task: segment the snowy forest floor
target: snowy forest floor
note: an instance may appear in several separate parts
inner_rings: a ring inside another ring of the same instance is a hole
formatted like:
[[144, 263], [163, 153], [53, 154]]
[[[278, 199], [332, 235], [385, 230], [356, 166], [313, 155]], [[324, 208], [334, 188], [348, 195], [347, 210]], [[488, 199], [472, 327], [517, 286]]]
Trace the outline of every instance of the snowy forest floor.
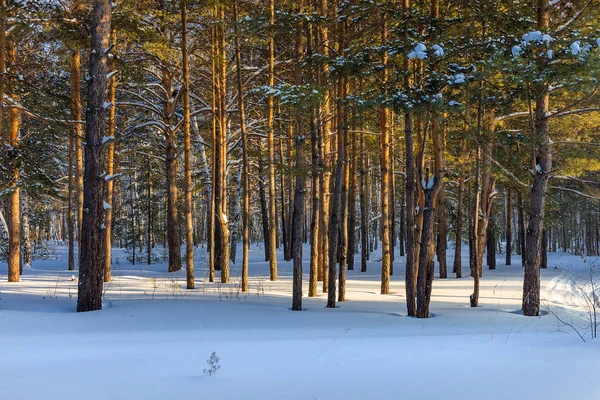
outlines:
[[[196, 249], [196, 290], [185, 290], [185, 270], [168, 274], [166, 263], [130, 265], [125, 250], [113, 249], [113, 281], [106, 285], [103, 311], [76, 314], [77, 271], [66, 271], [66, 246], [55, 243], [50, 245], [53, 259], [33, 262], [33, 268], [25, 268], [21, 283], [6, 283], [6, 262], [0, 264], [0, 399], [162, 399], [166, 398], [247, 399], [490, 399], [600, 399], [598, 368], [600, 364], [600, 339], [591, 340], [575, 280], [588, 276], [590, 260], [564, 253], [549, 253], [548, 270], [542, 270], [542, 309], [550, 308], [564, 320], [575, 323], [586, 336], [586, 344], [568, 327], [560, 327], [551, 312], [537, 318], [519, 316], [523, 275], [519, 256], [513, 256], [513, 266], [504, 266], [504, 256], [499, 254], [497, 270], [482, 272], [480, 307], [473, 309], [468, 306], [473, 284], [472, 277], [435, 279], [431, 303], [432, 319], [407, 318], [404, 291], [404, 258], [396, 255], [390, 295], [379, 295], [380, 267], [378, 252], [373, 253], [366, 273], [347, 271], [347, 300], [336, 309], [325, 309], [326, 294], [303, 299], [304, 312], [290, 312], [292, 263], [279, 260], [279, 281], [268, 281], [268, 267], [262, 248], [252, 247], [250, 255], [250, 293], [240, 293], [240, 253], [229, 284], [208, 283], [204, 249]], [[213, 351], [220, 359], [221, 369], [213, 376], [202, 374]], [[304, 247], [304, 295], [308, 289], [308, 247]], [[463, 273], [468, 276], [468, 259], [463, 259]], [[448, 252], [451, 271], [453, 251]]]

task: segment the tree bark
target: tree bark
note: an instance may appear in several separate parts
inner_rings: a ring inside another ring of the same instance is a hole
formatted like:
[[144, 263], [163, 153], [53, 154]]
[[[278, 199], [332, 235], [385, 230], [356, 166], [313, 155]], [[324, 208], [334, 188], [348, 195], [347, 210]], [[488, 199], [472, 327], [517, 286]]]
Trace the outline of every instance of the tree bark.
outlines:
[[191, 134], [189, 82], [189, 70], [187, 28], [187, 11], [186, 0], [181, 0], [181, 12], [182, 56], [183, 99], [184, 123], [184, 180], [185, 188], [184, 192], [185, 202], [185, 219], [186, 241], [186, 289], [194, 289], [194, 248], [192, 206], [192, 187], [191, 154]]
[[[323, 284], [323, 293], [329, 292], [329, 284], [330, 280], [328, 275], [331, 270], [329, 263], [329, 250], [331, 222], [330, 210], [331, 198], [330, 192], [331, 180], [331, 172], [332, 162], [330, 153], [331, 147], [330, 99], [329, 82], [329, 64], [325, 60], [321, 65], [320, 78], [320, 85], [324, 88], [323, 97], [320, 107], [320, 118], [319, 125], [321, 128], [320, 143], [321, 153], [321, 169], [323, 172], [320, 177], [321, 206], [320, 213], [320, 224], [319, 231], [321, 247], [319, 253], [319, 267]], [[324, 60], [328, 59], [330, 51], [329, 32], [329, 28], [327, 23], [320, 23], [319, 28], [320, 50]], [[319, 0], [319, 14], [326, 19], [329, 17], [328, 0]]]
[[510, 186], [508, 185], [506, 195], [506, 259], [505, 263], [507, 266], [511, 265], [512, 249], [512, 191]]
[[[21, 198], [22, 205], [21, 206], [22, 231], [23, 239], [23, 260], [22, 267], [30, 268], [32, 264], [32, 252], [30, 234], [29, 209], [28, 199], [27, 192], [23, 191]], [[22, 273], [22, 268], [21, 269], [21, 275]]]
[[489, 109], [484, 112], [480, 110], [480, 115], [477, 119], [483, 119], [486, 121], [478, 121], [478, 126], [482, 136], [481, 167], [481, 182], [480, 186], [481, 194], [480, 205], [478, 217], [477, 244], [477, 264], [480, 278], [482, 274], [483, 258], [487, 242], [488, 225], [492, 214], [493, 200], [495, 196], [495, 178], [492, 173], [492, 160], [494, 121], [494, 113], [493, 109]]
[[347, 258], [348, 270], [354, 270], [356, 247], [356, 237], [355, 233], [356, 223], [356, 202], [357, 182], [357, 178], [356, 174], [357, 170], [357, 153], [356, 148], [357, 144], [356, 137], [356, 132], [353, 131], [350, 135], [350, 140], [349, 163], [350, 163], [349, 172], [350, 182], [348, 200], [348, 209], [347, 216], [348, 214], [347, 241], [348, 244], [347, 249]]
[[69, 135], [68, 168], [68, 192], [67, 215], [67, 224], [68, 246], [68, 270], [75, 270], [74, 242], [75, 240], [74, 231], [75, 227], [74, 216], [74, 203], [73, 199], [74, 193], [74, 181], [73, 176], [74, 164], [74, 154], [75, 150], [74, 148], [75, 142], [74, 137], [74, 133], [70, 131]]
[[[274, 281], [278, 279], [276, 247], [277, 247], [276, 200], [275, 177], [275, 160], [274, 137], [274, 100], [273, 96], [268, 96], [267, 135], [268, 148], [269, 194], [269, 254], [270, 280]], [[269, 36], [269, 54], [268, 83], [269, 87], [274, 87], [274, 64], [275, 42], [274, 35], [275, 13], [275, 0], [269, 0], [269, 25], [270, 29]]]
[[[14, 157], [9, 162], [10, 167], [9, 171], [10, 177], [10, 192], [7, 209], [9, 233], [8, 254], [8, 282], [17, 282], [20, 280], [21, 264], [21, 232], [20, 209], [21, 205], [19, 179], [19, 168], [18, 155], [20, 140], [21, 110], [15, 107], [10, 107], [7, 112], [8, 124], [8, 142], [13, 149]], [[16, 63], [16, 52], [14, 43], [12, 40], [8, 42], [7, 60], [10, 67]], [[14, 92], [12, 86], [9, 90], [11, 98], [17, 102], [20, 100], [20, 96]]]
[[525, 264], [524, 260], [525, 254], [525, 248], [526, 244], [525, 239], [525, 230], [524, 211], [523, 206], [522, 195], [519, 190], [517, 193], [517, 202], [518, 224], [518, 240], [519, 238], [518, 244], [519, 254], [521, 255], [522, 263], [523, 268]]
[[220, 4], [218, 7], [218, 13], [220, 22], [217, 28], [217, 84], [218, 94], [217, 98], [218, 108], [218, 124], [219, 126], [217, 140], [215, 145], [217, 153], [216, 172], [216, 178], [215, 182], [216, 190], [215, 206], [216, 212], [216, 222], [215, 259], [216, 269], [221, 271], [221, 283], [229, 283], [229, 239], [230, 235], [227, 214], [227, 189], [226, 185], [227, 165], [227, 99], [226, 60], [227, 62], [225, 36], [225, 12], [224, 5]]
[[[381, 206], [381, 230], [382, 252], [381, 277], [381, 294], [389, 294], [390, 281], [391, 261], [390, 224], [390, 162], [390, 134], [388, 126], [388, 117], [389, 111], [384, 105], [380, 105], [378, 110], [379, 116], [379, 127], [380, 139], [379, 143], [381, 155], [380, 162], [381, 184], [380, 202]], [[384, 51], [381, 62], [382, 64], [382, 70], [381, 75], [382, 87], [386, 86], [388, 73], [387, 69], [388, 57], [387, 51]], [[386, 46], [388, 38], [388, 31], [386, 25], [386, 17], [382, 14], [381, 26], [382, 42], [382, 46]]]
[[86, 112], [85, 176], [84, 191], [84, 210], [80, 248], [80, 262], [77, 307], [78, 312], [92, 311], [101, 309], [102, 305], [103, 269], [105, 264], [104, 237], [105, 233], [103, 204], [105, 180], [102, 176], [104, 161], [102, 141], [104, 136], [107, 107], [105, 106], [106, 98], [108, 59], [111, 19], [111, 3], [107, 0], [95, 0], [93, 17], [90, 60], [90, 74], [93, 78], [88, 81], [88, 98]]
[[249, 178], [248, 143], [245, 113], [245, 97], [242, 79], [242, 68], [238, 21], [238, 6], [239, 0], [234, 0], [234, 16], [236, 65], [238, 85], [238, 105], [240, 117], [240, 122], [242, 145], [242, 235], [243, 244], [242, 259], [242, 292], [248, 292], [248, 261], [250, 240], [249, 235], [249, 209], [250, 205], [249, 198], [250, 197]]
[[[432, 180], [424, 173], [423, 162], [427, 132], [424, 132], [419, 156], [418, 175], [420, 183], [419, 190], [424, 198], [422, 214], [423, 220], [421, 235], [421, 243], [419, 251], [419, 267], [417, 277], [417, 318], [429, 318], [429, 306], [434, 274], [434, 264], [433, 260], [435, 251], [433, 239], [434, 225], [434, 214], [439, 194], [444, 184], [443, 180], [444, 174], [444, 161], [441, 125], [441, 115], [433, 111], [431, 118], [431, 135], [433, 151], [434, 170]], [[439, 18], [439, 0], [431, 0], [431, 13], [432, 23], [436, 25]]]
[[487, 235], [487, 252], [486, 250], [488, 269], [491, 270], [496, 270], [496, 240], [495, 223], [495, 219], [492, 213], [489, 218], [490, 218], [488, 226]]
[[[320, 254], [319, 251], [321, 247], [319, 242], [320, 234], [320, 223], [319, 221], [321, 212], [320, 185], [319, 179], [321, 162], [320, 149], [319, 121], [318, 109], [311, 107], [310, 125], [311, 147], [311, 180], [312, 198], [310, 226], [310, 264], [309, 287], [309, 297], [316, 297], [318, 293], [319, 267]], [[308, 39], [307, 37], [309, 59], [313, 57], [313, 26], [308, 28]], [[315, 78], [313, 73], [314, 67], [311, 61], [310, 67], [311, 69], [311, 79]]]
[[472, 238], [472, 248], [473, 246], [470, 265], [471, 275], [474, 281], [474, 290], [470, 297], [470, 303], [471, 307], [478, 307], [480, 285], [479, 260], [478, 253], [479, 255], [479, 241], [477, 236], [479, 231], [479, 224], [480, 218], [477, 218], [481, 211], [480, 201], [482, 192], [481, 185], [481, 151], [479, 147], [477, 148], [476, 167], [475, 196], [475, 203], [473, 213], [471, 234]]
[[[293, 261], [293, 293], [292, 310], [297, 311], [302, 311], [302, 231], [304, 215], [304, 195], [305, 189], [304, 166], [304, 136], [302, 124], [302, 116], [301, 109], [298, 107], [295, 112], [295, 129], [296, 133], [295, 144], [295, 169], [296, 173], [293, 215], [292, 251]], [[302, 83], [302, 74], [301, 65], [305, 44], [305, 40], [303, 32], [304, 26], [303, 19], [299, 18], [296, 23], [296, 45], [295, 54], [294, 83], [299, 87]], [[304, 0], [297, 0], [298, 13], [301, 14], [304, 10]]]
[[[531, 205], [526, 237], [524, 272], [523, 299], [522, 306], [523, 314], [527, 316], [539, 316], [540, 300], [540, 272], [539, 267], [540, 261], [539, 257], [541, 244], [541, 234], [548, 179], [552, 170], [552, 156], [549, 132], [548, 112], [549, 108], [549, 94], [548, 89], [542, 82], [533, 86], [536, 100], [535, 111], [534, 132], [532, 132], [536, 146], [536, 166], [534, 172], [534, 178], [531, 193]], [[549, 0], [537, 0], [537, 28], [541, 31], [547, 31], [550, 25], [549, 6]], [[548, 61], [539, 56], [536, 62], [542, 66]]]
[[[112, 244], [113, 218], [113, 199], [115, 195], [114, 190], [114, 184], [113, 180], [106, 181], [106, 191], [105, 224], [106, 228], [105, 233], [105, 251], [104, 282], [110, 282], [111, 278]], [[116, 138], [115, 119], [115, 104], [116, 96], [117, 78], [115, 74], [109, 79], [108, 96], [108, 101], [113, 105], [108, 111], [108, 137]], [[106, 170], [108, 175], [113, 176], [115, 173], [115, 146], [114, 139], [108, 142], [106, 157]], [[116, 44], [116, 29], [111, 29], [111, 39], [112, 44]], [[114, 62], [109, 61], [109, 67], [114, 68]]]
[[456, 236], [453, 268], [453, 272], [456, 274], [456, 278], [462, 278], [462, 242], [463, 220], [463, 209], [464, 187], [465, 180], [464, 177], [464, 173], [461, 167], [461, 171], [459, 175], [458, 197], [457, 212], [456, 229], [455, 236]]
[[[170, 98], [165, 98], [163, 106], [163, 118], [166, 126], [165, 137], [165, 164], [167, 183], [167, 229], [168, 251], [168, 271], [171, 272], [179, 271], [182, 267], [181, 258], [181, 244], [178, 203], [177, 173], [178, 169], [177, 164], [176, 133], [172, 131], [171, 127], [173, 124], [174, 105]], [[162, 75], [162, 83], [167, 93], [172, 93], [172, 76], [167, 69], [163, 66]]]
[[361, 229], [361, 272], [367, 272], [367, 262], [369, 255], [369, 229], [368, 231], [369, 223], [369, 203], [367, 194], [368, 186], [368, 166], [366, 160], [365, 145], [364, 134], [361, 133], [360, 138], [360, 165], [359, 169], [360, 179], [360, 189]]
[[439, 195], [439, 204], [437, 216], [438, 224], [437, 246], [436, 248], [437, 258], [439, 265], [439, 276], [441, 280], [447, 278], [447, 262], [446, 258], [447, 244], [447, 227], [445, 207], [445, 189], [443, 186]]
[[[415, 175], [415, 164], [413, 142], [413, 122], [412, 113], [407, 110], [404, 115], [405, 147], [406, 191], [406, 262], [405, 285], [407, 304], [407, 312], [409, 316], [417, 316], [416, 299], [416, 286], [418, 267], [417, 255], [415, 245], [416, 240], [415, 233], [415, 200], [416, 196]], [[408, 35], [410, 11], [409, 0], [403, 0], [404, 28], [403, 37], [405, 41], [408, 41]], [[408, 51], [405, 51], [403, 65], [403, 70], [408, 72], [410, 64], [408, 56]], [[411, 82], [408, 74], [406, 74], [404, 80], [404, 87], [410, 88]]]
[[212, 91], [211, 100], [211, 136], [213, 145], [212, 150], [211, 190], [208, 216], [208, 254], [209, 282], [214, 282], [214, 278], [216, 266], [216, 246], [215, 246], [217, 226], [216, 215], [216, 202], [218, 186], [217, 179], [218, 160], [219, 158], [218, 147], [217, 124], [218, 117], [217, 114], [217, 83], [216, 64], [217, 60], [216, 43], [216, 26], [211, 27], [211, 87]]
[[548, 259], [547, 255], [548, 251], [548, 233], [547, 229], [542, 229], [542, 235], [540, 251], [540, 268], [546, 269], [548, 264]]
[[[76, 203], [77, 207], [77, 239], [80, 250], [81, 248], [81, 242], [84, 196], [84, 182], [83, 144], [82, 142], [84, 134], [81, 124], [73, 124], [73, 133], [75, 140], [75, 151], [76, 187], [77, 199]], [[71, 118], [78, 121], [82, 119], [81, 95], [80, 82], [81, 77], [80, 54], [80, 49], [77, 48], [71, 52]]]

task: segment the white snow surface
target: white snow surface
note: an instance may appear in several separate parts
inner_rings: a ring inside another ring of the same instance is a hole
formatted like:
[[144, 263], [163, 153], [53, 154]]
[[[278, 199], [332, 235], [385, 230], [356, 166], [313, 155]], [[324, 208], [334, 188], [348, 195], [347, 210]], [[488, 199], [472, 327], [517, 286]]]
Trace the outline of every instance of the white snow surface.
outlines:
[[[449, 278], [434, 280], [429, 320], [406, 317], [404, 281], [404, 258], [396, 250], [390, 295], [380, 295], [380, 249], [371, 254], [367, 272], [360, 273], [360, 255], [355, 256], [355, 270], [348, 271], [346, 300], [335, 309], [325, 309], [326, 296], [320, 289], [318, 298], [303, 298], [304, 312], [290, 311], [292, 262], [284, 262], [278, 250], [279, 281], [271, 283], [263, 249], [253, 245], [250, 252], [250, 292], [239, 292], [241, 253], [237, 255], [238, 265], [232, 265], [231, 284], [208, 283], [205, 248], [196, 247], [196, 290], [185, 290], [185, 270], [168, 274], [166, 262], [130, 265], [123, 249], [113, 249], [113, 279], [106, 287], [102, 311], [76, 314], [77, 272], [67, 270], [65, 244], [56, 242], [51, 245], [52, 260], [35, 260], [18, 284], [6, 282], [6, 263], [0, 263], [0, 398], [13, 399], [195, 399], [403, 399], [565, 399], [600, 399], [600, 382], [596, 377], [600, 358], [600, 340], [583, 342], [567, 328], [558, 333], [556, 319], [550, 314], [529, 318], [519, 314], [523, 274], [519, 256], [513, 255], [513, 266], [504, 266], [504, 255], [498, 255], [496, 271], [484, 267], [479, 308], [468, 307], [473, 281], [468, 275], [468, 248], [462, 248], [463, 278], [457, 280], [451, 272], [454, 250], [448, 249]], [[583, 322], [580, 301], [573, 286], [573, 276], [586, 276], [589, 263], [567, 253], [550, 253], [548, 269], [542, 271], [542, 299], [563, 317]], [[213, 351], [220, 357], [221, 368], [213, 377], [202, 374]], [[309, 247], [304, 247], [304, 295], [308, 291]], [[164, 249], [156, 249], [155, 256], [164, 257]]]

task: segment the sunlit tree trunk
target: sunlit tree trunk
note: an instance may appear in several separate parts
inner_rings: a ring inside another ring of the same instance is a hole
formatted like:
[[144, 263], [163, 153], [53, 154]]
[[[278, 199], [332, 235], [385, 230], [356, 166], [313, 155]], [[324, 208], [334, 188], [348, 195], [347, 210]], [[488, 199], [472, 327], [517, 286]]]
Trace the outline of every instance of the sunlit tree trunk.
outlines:
[[187, 13], [186, 0], [181, 0], [182, 52], [183, 97], [184, 125], [184, 154], [185, 216], [186, 246], [186, 285], [187, 289], [194, 289], [194, 249], [193, 228], [192, 205], [192, 180], [191, 153], [190, 112], [189, 75], [189, 70], [187, 30]]
[[236, 65], [237, 75], [238, 97], [238, 105], [240, 118], [240, 122], [242, 145], [242, 236], [243, 243], [242, 260], [242, 292], [248, 292], [248, 270], [249, 240], [249, 209], [250, 205], [249, 198], [249, 172], [248, 149], [248, 144], [245, 111], [245, 97], [242, 79], [242, 69], [240, 43], [238, 21], [238, 0], [234, 0], [234, 16]]
[[[331, 127], [330, 118], [331, 111], [330, 106], [329, 75], [329, 65], [326, 60], [321, 63], [320, 80], [320, 85], [324, 88], [323, 97], [320, 105], [319, 126], [321, 131], [320, 140], [321, 166], [322, 173], [320, 177], [320, 191], [321, 195], [320, 224], [319, 231], [321, 247], [319, 253], [319, 267], [324, 293], [329, 292], [329, 280], [328, 276], [329, 270], [330, 205], [331, 167]], [[330, 53], [329, 30], [327, 23], [320, 23], [319, 28], [320, 53], [323, 57], [323, 61], [328, 59]], [[327, 18], [329, 15], [327, 0], [319, 0], [319, 14]]]
[[[380, 137], [379, 142], [381, 158], [380, 161], [381, 185], [380, 199], [381, 213], [381, 230], [382, 252], [381, 277], [381, 283], [380, 294], [389, 294], [390, 281], [391, 259], [390, 226], [390, 135], [388, 124], [389, 111], [384, 105], [380, 105], [378, 110], [379, 116], [379, 131]], [[388, 57], [387, 51], [384, 51], [381, 62], [382, 64], [382, 70], [381, 75], [382, 87], [386, 86], [388, 73], [387, 69]], [[386, 46], [387, 42], [388, 32], [386, 25], [386, 17], [382, 16], [381, 26], [382, 42], [382, 46]]]
[[480, 275], [479, 270], [480, 270], [478, 254], [479, 254], [479, 241], [477, 237], [477, 233], [479, 230], [479, 223], [480, 219], [477, 217], [481, 211], [480, 198], [481, 200], [481, 151], [479, 147], [477, 148], [475, 180], [475, 192], [473, 213], [471, 233], [473, 250], [470, 259], [470, 269], [474, 282], [474, 290], [470, 297], [470, 303], [471, 307], [478, 307], [479, 294], [480, 288]]
[[[276, 247], [277, 248], [276, 198], [275, 177], [275, 160], [274, 137], [274, 99], [271, 94], [268, 98], [267, 130], [268, 156], [268, 174], [269, 196], [269, 250], [270, 281], [274, 281], [278, 279]], [[268, 83], [269, 87], [274, 86], [274, 75], [275, 41], [274, 37], [275, 11], [275, 0], [269, 0], [269, 28], [270, 26], [269, 38]]]
[[[8, 253], [8, 282], [18, 282], [20, 278], [21, 266], [21, 232], [20, 209], [21, 205], [20, 194], [18, 158], [20, 139], [21, 112], [19, 108], [14, 107], [10, 107], [7, 112], [8, 126], [8, 142], [12, 149], [14, 156], [9, 160], [10, 192], [7, 209], [9, 234]], [[16, 49], [12, 40], [7, 43], [7, 60], [10, 67], [16, 63]], [[14, 91], [12, 87], [9, 87], [9, 94], [14, 101], [18, 103], [21, 97]]]
[[[105, 235], [105, 251], [104, 282], [110, 282], [111, 278], [112, 244], [113, 218], [113, 200], [115, 195], [114, 190], [114, 182], [111, 178], [106, 184], [106, 189], [105, 224], [106, 228]], [[108, 101], [113, 105], [108, 111], [108, 137], [116, 138], [115, 119], [115, 112], [116, 108], [115, 104], [117, 83], [116, 78], [115, 71], [110, 71], [113, 75], [109, 78], [108, 97]], [[106, 162], [106, 173], [111, 176], [115, 174], [115, 145], [114, 140], [110, 140], [107, 145]], [[110, 41], [115, 45], [116, 39], [116, 30], [112, 28]], [[109, 61], [109, 67], [114, 68], [115, 63]]]

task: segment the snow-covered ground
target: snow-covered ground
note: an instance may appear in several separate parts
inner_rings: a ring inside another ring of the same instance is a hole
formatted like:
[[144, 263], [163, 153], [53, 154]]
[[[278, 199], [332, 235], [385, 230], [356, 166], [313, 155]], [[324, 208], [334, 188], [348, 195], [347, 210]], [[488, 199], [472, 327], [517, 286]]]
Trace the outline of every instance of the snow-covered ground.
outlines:
[[[239, 265], [232, 268], [232, 284], [208, 283], [203, 249], [196, 249], [196, 290], [185, 290], [185, 271], [169, 274], [165, 263], [129, 265], [124, 250], [114, 249], [113, 281], [107, 285], [103, 311], [75, 314], [77, 273], [66, 271], [65, 246], [54, 244], [55, 260], [37, 261], [24, 272], [21, 283], [6, 283], [6, 263], [0, 263], [0, 399], [264, 399], [529, 399], [600, 399], [600, 342], [589, 340], [585, 343], [567, 327], [557, 328], [557, 320], [551, 313], [534, 319], [519, 315], [523, 273], [519, 256], [514, 256], [512, 266], [505, 266], [500, 254], [496, 271], [485, 270], [481, 285], [480, 308], [469, 308], [472, 278], [435, 280], [431, 304], [432, 319], [407, 318], [404, 294], [404, 259], [396, 255], [390, 295], [379, 295], [380, 263], [378, 253], [373, 254], [366, 273], [348, 271], [347, 300], [335, 309], [325, 309], [325, 293], [314, 299], [304, 298], [304, 312], [291, 312], [291, 263], [279, 261], [279, 282], [268, 281], [268, 268], [261, 249], [253, 246], [250, 257], [250, 293], [239, 292]], [[564, 319], [585, 326], [573, 275], [585, 277], [590, 263], [567, 253], [549, 255], [549, 268], [542, 271], [544, 308], [550, 307]], [[220, 358], [221, 369], [213, 376], [203, 374], [212, 351]], [[305, 295], [308, 282], [308, 259], [305, 263]], [[468, 262], [463, 259], [463, 271], [468, 276]]]

